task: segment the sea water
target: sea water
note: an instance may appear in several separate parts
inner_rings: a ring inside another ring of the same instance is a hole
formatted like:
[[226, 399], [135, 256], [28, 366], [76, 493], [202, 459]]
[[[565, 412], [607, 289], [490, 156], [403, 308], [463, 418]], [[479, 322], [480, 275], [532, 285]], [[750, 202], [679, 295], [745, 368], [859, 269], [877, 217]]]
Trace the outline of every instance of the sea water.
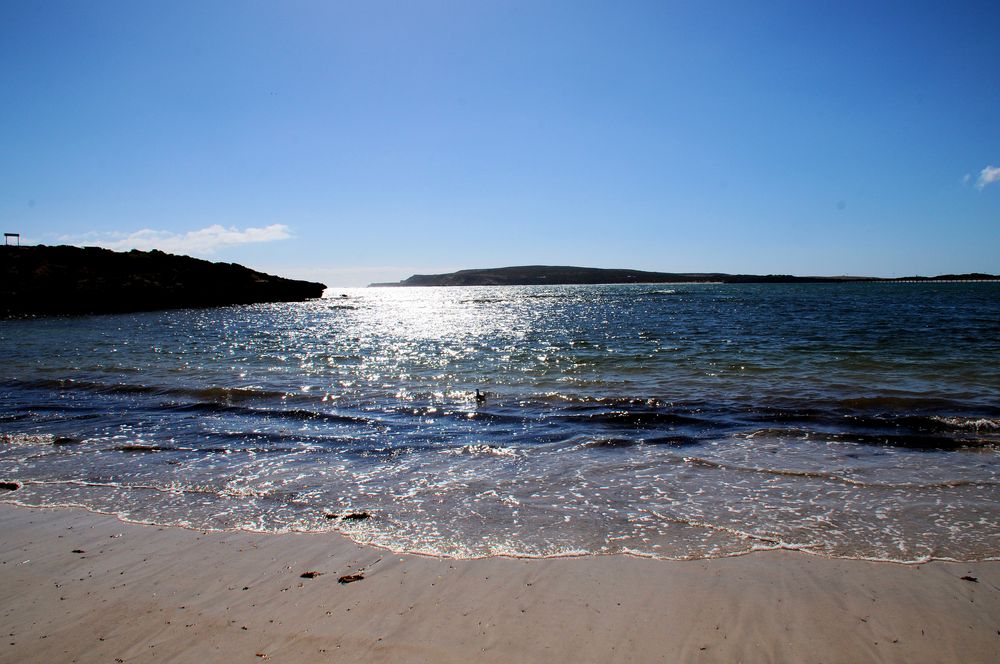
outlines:
[[17, 490], [0, 490], [0, 501], [36, 506], [80, 506], [133, 521], [207, 529], [243, 529], [267, 532], [337, 530], [356, 540], [397, 550], [455, 557], [572, 555], [626, 553], [670, 559], [719, 557], [772, 548], [792, 548], [822, 555], [912, 562], [933, 559], [979, 560], [1000, 557], [1000, 284], [869, 284], [663, 285], [356, 289], [330, 292], [321, 301], [123, 315], [0, 321], [0, 480], [21, 484]]

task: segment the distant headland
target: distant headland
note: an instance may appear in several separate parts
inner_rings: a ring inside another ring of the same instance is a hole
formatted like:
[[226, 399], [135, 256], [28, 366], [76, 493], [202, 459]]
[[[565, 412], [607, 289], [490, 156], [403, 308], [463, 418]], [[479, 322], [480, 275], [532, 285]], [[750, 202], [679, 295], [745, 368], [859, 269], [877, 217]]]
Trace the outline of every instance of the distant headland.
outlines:
[[399, 282], [369, 284], [373, 287], [460, 286], [619, 284], [636, 283], [815, 283], [938, 281], [1000, 281], [1000, 276], [977, 273], [928, 277], [916, 276], [887, 279], [883, 278], [856, 276], [825, 277], [821, 276], [759, 275], [716, 273], [673, 273], [620, 269], [611, 269], [565, 266], [549, 266], [536, 265], [481, 269], [469, 269], [445, 274], [415, 275]]
[[325, 284], [288, 279], [263, 273], [233, 263], [219, 263], [156, 251], [117, 252], [97, 247], [40, 246], [0, 246], [0, 317], [132, 312], [176, 308], [194, 308], [272, 302], [298, 301], [321, 297]]

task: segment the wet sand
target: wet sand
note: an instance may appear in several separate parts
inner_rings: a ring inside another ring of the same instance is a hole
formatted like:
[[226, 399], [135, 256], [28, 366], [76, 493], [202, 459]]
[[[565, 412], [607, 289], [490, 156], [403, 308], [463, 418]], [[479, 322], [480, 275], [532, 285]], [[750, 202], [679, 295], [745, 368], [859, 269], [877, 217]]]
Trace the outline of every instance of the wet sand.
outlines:
[[[213, 533], [127, 524], [110, 517], [69, 509], [31, 509], [0, 504], [0, 663], [49, 662], [584, 662], [1000, 662], [1000, 562], [908, 565], [827, 559], [796, 552], [766, 552], [728, 559], [674, 562], [617, 556], [538, 560], [494, 559], [461, 561], [397, 554], [355, 544], [336, 534], [261, 535], [242, 532]], [[361, 574], [363, 580], [340, 584], [338, 577]]]

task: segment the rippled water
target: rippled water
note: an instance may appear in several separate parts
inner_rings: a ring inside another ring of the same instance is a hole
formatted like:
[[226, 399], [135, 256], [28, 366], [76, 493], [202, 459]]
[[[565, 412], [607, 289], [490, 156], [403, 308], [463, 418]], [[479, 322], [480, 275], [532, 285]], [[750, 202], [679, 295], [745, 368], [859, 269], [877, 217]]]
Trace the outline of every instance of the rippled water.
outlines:
[[[0, 500], [32, 505], [79, 505], [139, 521], [207, 528], [342, 531], [357, 540], [403, 550], [464, 557], [502, 554], [532, 556], [627, 552], [665, 558], [698, 558], [738, 554], [757, 548], [792, 547], [826, 555], [912, 561], [936, 557], [969, 560], [1000, 557], [1000, 286], [984, 284], [723, 285], [361, 289], [316, 302], [77, 318], [0, 321], [0, 480], [22, 484], [17, 490], [0, 490]], [[369, 519], [340, 519], [351, 512], [367, 512]]]

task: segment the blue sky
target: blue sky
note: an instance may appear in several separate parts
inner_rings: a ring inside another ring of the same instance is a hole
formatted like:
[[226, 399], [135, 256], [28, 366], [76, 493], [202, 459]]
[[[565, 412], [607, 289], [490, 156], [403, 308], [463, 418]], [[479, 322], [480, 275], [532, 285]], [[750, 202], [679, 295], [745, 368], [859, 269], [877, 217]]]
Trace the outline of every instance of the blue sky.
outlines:
[[1000, 123], [1000, 7], [997, 3], [699, 2], [27, 2], [4, 0], [0, 10], [0, 224], [32, 243], [154, 247], [347, 286], [462, 268], [545, 263], [676, 271], [893, 275], [978, 271], [1000, 273], [1000, 168]]

